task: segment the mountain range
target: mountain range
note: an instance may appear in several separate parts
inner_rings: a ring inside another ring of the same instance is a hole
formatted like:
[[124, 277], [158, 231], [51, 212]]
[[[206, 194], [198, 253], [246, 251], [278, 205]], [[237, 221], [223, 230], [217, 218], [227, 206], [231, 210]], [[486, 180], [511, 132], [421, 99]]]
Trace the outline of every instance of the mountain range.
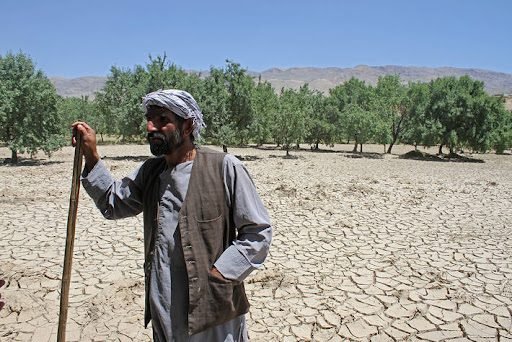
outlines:
[[[374, 66], [361, 65], [351, 68], [339, 68], [335, 67], [321, 68], [313, 67], [273, 68], [260, 72], [247, 71], [255, 78], [259, 77], [271, 83], [275, 90], [279, 90], [283, 87], [296, 89], [307, 82], [311, 88], [327, 93], [329, 89], [343, 83], [353, 77], [364, 81], [374, 86], [380, 76], [389, 75], [399, 75], [403, 82], [418, 81], [427, 82], [438, 77], [453, 76], [459, 77], [465, 75], [477, 80], [483, 81], [487, 92], [491, 94], [512, 94], [512, 74], [480, 69], [447, 67], [418, 67], [389, 65], [385, 66]], [[66, 97], [94, 96], [94, 93], [102, 89], [108, 77], [96, 76], [74, 78], [50, 77], [59, 95]], [[209, 72], [202, 72], [203, 76]]]

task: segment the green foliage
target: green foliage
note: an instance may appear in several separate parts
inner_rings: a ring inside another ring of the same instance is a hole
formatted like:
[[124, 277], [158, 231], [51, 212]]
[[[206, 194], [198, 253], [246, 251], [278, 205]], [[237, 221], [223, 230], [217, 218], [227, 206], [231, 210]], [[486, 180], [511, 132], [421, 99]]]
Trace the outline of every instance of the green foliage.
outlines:
[[[188, 91], [196, 98], [203, 112], [207, 128], [202, 135], [202, 140], [209, 143], [225, 145], [255, 143], [259, 145], [273, 141], [285, 148], [288, 154], [291, 146], [309, 142], [317, 150], [320, 144], [330, 145], [347, 140], [355, 142], [355, 147], [368, 143], [389, 144], [388, 154], [396, 142], [430, 146], [438, 144], [441, 152], [443, 146], [484, 151], [491, 149], [502, 152], [512, 146], [512, 121], [510, 112], [505, 110], [502, 101], [485, 94], [483, 84], [468, 77], [436, 79], [429, 83], [411, 83], [405, 86], [396, 74], [380, 77], [375, 88], [355, 78], [332, 88], [327, 96], [310, 89], [307, 84], [297, 90], [282, 89], [278, 96], [269, 82], [255, 81], [240, 64], [227, 60], [224, 68], [212, 67], [206, 76], [187, 72], [167, 60], [167, 56], [149, 57], [149, 61], [145, 66], [136, 65], [132, 70], [112, 67], [105, 86], [92, 101], [87, 98], [58, 98], [47, 78], [40, 71], [36, 72], [30, 60], [22, 54], [17, 56], [11, 54], [1, 59], [2, 80], [0, 84], [0, 138], [15, 150], [34, 152], [39, 148], [49, 152], [62, 144], [58, 133], [69, 132], [69, 124], [78, 119], [88, 121], [102, 138], [104, 134], [117, 136], [124, 140], [141, 140], [146, 134], [141, 98], [148, 93], [160, 89], [178, 88]], [[49, 128], [44, 131], [39, 123]], [[41, 131], [34, 134], [35, 126]]]
[[311, 96], [311, 111], [309, 117], [307, 118], [308, 128], [308, 132], [305, 141], [313, 146], [315, 150], [319, 150], [319, 144], [332, 145], [337, 141], [338, 135], [337, 127], [341, 122], [339, 110], [335, 106], [328, 102], [326, 98], [320, 93], [316, 93]]
[[401, 136], [402, 130], [402, 125], [409, 112], [407, 109], [407, 88], [402, 84], [398, 75], [387, 75], [379, 78], [375, 89], [375, 93], [373, 105], [375, 110], [379, 117], [379, 126], [389, 126], [387, 133], [381, 129], [378, 135], [378, 142], [383, 144], [390, 143], [387, 153], [391, 153], [393, 145], [398, 141]]
[[407, 90], [407, 103], [406, 107], [408, 112], [404, 122], [401, 141], [416, 146], [420, 145], [427, 146], [433, 146], [439, 143], [440, 132], [442, 128], [441, 124], [430, 116], [427, 110], [430, 104], [430, 88], [428, 83], [410, 83]]
[[279, 98], [279, 103], [277, 112], [273, 119], [273, 137], [278, 144], [282, 144], [288, 156], [292, 144], [300, 141], [306, 134], [306, 113], [308, 109], [301, 96], [308, 91], [307, 86], [306, 86], [298, 91], [291, 89], [283, 89]]
[[381, 129], [379, 132], [378, 128], [382, 129], [383, 128], [375, 124], [379, 121], [378, 115], [372, 111], [366, 110], [355, 104], [349, 104], [342, 113], [346, 136], [355, 141], [354, 152], [357, 152], [357, 145], [361, 146], [360, 152], [362, 152], [362, 144], [367, 143], [371, 140], [374, 139], [377, 132], [382, 133]]
[[[200, 105], [207, 128], [203, 136], [205, 140], [211, 143], [226, 145], [236, 144], [243, 145], [249, 142], [249, 138], [255, 136], [253, 130], [257, 130], [260, 124], [255, 124], [255, 109], [259, 111], [267, 107], [258, 107], [261, 103], [255, 106], [252, 102], [255, 97], [257, 98], [254, 82], [244, 69], [237, 63], [227, 60], [225, 68], [211, 68], [208, 76], [204, 78], [197, 77], [195, 81], [195, 92], [190, 90]], [[259, 113], [262, 115], [262, 119], [266, 113]]]
[[89, 123], [96, 131], [102, 137], [106, 129], [105, 124], [106, 120], [102, 120], [96, 107], [96, 103], [86, 96], [79, 98], [74, 97], [64, 98], [59, 98], [57, 102], [57, 109], [62, 125], [65, 129], [69, 129], [74, 122], [79, 121], [84, 121]]
[[42, 71], [36, 69], [30, 57], [21, 52], [17, 54], [7, 53], [4, 57], [0, 56], [0, 140], [6, 142], [12, 153], [12, 162], [17, 162], [17, 154], [27, 152], [32, 155], [41, 149], [48, 155], [61, 147], [66, 143], [63, 137], [62, 125], [56, 108], [57, 96], [54, 86]]
[[111, 73], [107, 79], [105, 86], [101, 92], [97, 93], [95, 100], [100, 118], [104, 125], [106, 134], [128, 137], [133, 136], [142, 136], [144, 132], [142, 124], [143, 122], [142, 108], [140, 106], [140, 101], [146, 89], [145, 84], [147, 77], [143, 68], [137, 66], [134, 71], [121, 69], [116, 67], [111, 67]]
[[431, 100], [427, 110], [427, 115], [441, 126], [440, 134], [438, 138], [440, 143], [439, 153], [442, 153], [442, 146], [449, 146], [451, 153], [456, 148], [468, 147], [474, 150], [485, 151], [489, 146], [490, 137], [492, 128], [491, 121], [492, 113], [498, 110], [490, 96], [485, 93], [483, 82], [472, 80], [469, 76], [464, 76], [458, 79], [454, 77], [450, 77], [440, 78], [430, 82], [430, 86]]
[[272, 133], [271, 129], [271, 125], [273, 117], [276, 114], [278, 105], [278, 97], [270, 83], [259, 80], [257, 85], [253, 88], [251, 103], [252, 106], [253, 120], [250, 127], [250, 138], [259, 145], [263, 144], [270, 141]]
[[331, 101], [331, 103], [337, 107], [340, 112], [342, 112], [350, 105], [356, 105], [365, 110], [370, 110], [372, 104], [373, 90], [371, 86], [366, 84], [364, 81], [352, 77], [350, 80], [329, 90]]
[[148, 92], [164, 88], [180, 88], [192, 93], [202, 109], [207, 127], [202, 138], [209, 143], [228, 145], [254, 142], [259, 145], [273, 140], [289, 151], [292, 145], [306, 142], [317, 148], [321, 143], [329, 145], [348, 139], [360, 145], [371, 142], [389, 144], [388, 154], [396, 142], [400, 141], [417, 145], [431, 146], [439, 144], [441, 148], [447, 145], [451, 148], [469, 148], [482, 151], [491, 148], [501, 151], [510, 146], [510, 127], [509, 112], [504, 113], [500, 104], [484, 92], [482, 83], [466, 77], [437, 79], [429, 83], [412, 83], [404, 86], [397, 75], [389, 75], [380, 78], [374, 88], [363, 81], [353, 78], [329, 91], [329, 96], [324, 96], [305, 85], [298, 90], [283, 89], [279, 96], [268, 82], [255, 81], [240, 64], [227, 60], [224, 68], [212, 68], [206, 77], [196, 74], [187, 73], [175, 65], [167, 63], [165, 56], [151, 59], [145, 67], [137, 66], [132, 70], [123, 70], [113, 67], [104, 90], [99, 93], [94, 103], [96, 114], [96, 126], [106, 133], [127, 136], [144, 136], [145, 125], [140, 106], [140, 99]]
[[338, 108], [340, 115], [340, 123], [338, 127], [340, 131], [339, 136], [355, 141], [354, 152], [359, 144], [362, 150], [362, 144], [372, 141], [380, 143], [387, 143], [389, 139], [389, 121], [383, 116], [378, 114], [376, 108], [378, 103], [383, 101], [377, 98], [375, 89], [363, 81], [353, 78], [349, 79], [351, 80], [330, 90], [330, 103]]
[[497, 108], [491, 112], [491, 122], [492, 128], [489, 140], [490, 147], [496, 151], [496, 153], [503, 153], [507, 149], [512, 149], [512, 112], [507, 110], [506, 109], [502, 100], [500, 99], [496, 99], [496, 104]]
[[224, 72], [225, 82], [229, 96], [228, 97], [228, 105], [227, 105], [229, 121], [233, 124], [234, 134], [240, 145], [246, 144], [253, 118], [253, 109], [251, 104], [254, 82], [248, 74], [246, 69], [241, 68], [240, 64], [227, 60], [227, 65]]
[[202, 90], [198, 92], [198, 95], [194, 95], [202, 111], [207, 128], [203, 134], [203, 138], [213, 144], [229, 145], [234, 143], [235, 139], [234, 132], [234, 125], [230, 120], [228, 109], [228, 104], [229, 94], [226, 85], [224, 72], [222, 69], [211, 67], [209, 76], [205, 78], [202, 84]]

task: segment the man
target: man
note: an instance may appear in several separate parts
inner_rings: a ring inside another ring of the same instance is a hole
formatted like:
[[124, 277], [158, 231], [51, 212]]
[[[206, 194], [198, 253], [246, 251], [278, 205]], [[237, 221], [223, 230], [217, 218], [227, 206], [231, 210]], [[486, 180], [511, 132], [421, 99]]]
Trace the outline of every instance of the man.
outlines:
[[142, 211], [144, 216], [145, 278], [146, 291], [145, 326], [152, 320], [154, 341], [248, 341], [245, 316], [249, 308], [243, 282], [250, 272], [261, 266], [268, 253], [272, 231], [268, 214], [256, 192], [255, 187], [247, 171], [239, 160], [231, 155], [197, 147], [195, 143], [204, 125], [201, 111], [191, 94], [180, 90], [164, 90], [148, 94], [143, 98], [150, 150], [157, 157], [148, 159], [131, 176], [115, 181], [99, 157], [94, 130], [84, 122], [73, 123], [73, 128], [81, 133], [85, 166], [82, 176], [82, 184], [106, 219], [115, 219], [137, 215]]

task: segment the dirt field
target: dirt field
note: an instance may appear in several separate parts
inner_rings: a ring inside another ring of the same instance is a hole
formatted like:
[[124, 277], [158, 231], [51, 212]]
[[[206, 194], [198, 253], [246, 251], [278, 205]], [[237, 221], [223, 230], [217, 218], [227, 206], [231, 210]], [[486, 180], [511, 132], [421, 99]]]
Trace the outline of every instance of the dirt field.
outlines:
[[[475, 155], [484, 163], [441, 162], [399, 159], [397, 155], [409, 151], [409, 147], [397, 146], [393, 155], [382, 155], [382, 146], [364, 146], [368, 153], [361, 156], [348, 153], [352, 146], [340, 145], [327, 152], [294, 151], [295, 159], [284, 159], [281, 150], [231, 149], [231, 153], [242, 156], [272, 217], [275, 233], [270, 255], [264, 268], [249, 277], [247, 288], [252, 306], [249, 320], [251, 341], [398, 341], [402, 340], [455, 341], [512, 341], [512, 155]], [[0, 341], [56, 341], [61, 279], [72, 169], [73, 149], [68, 147], [48, 159], [41, 155], [36, 161], [23, 159], [19, 166], [0, 165], [0, 277], [8, 282], [0, 293], [6, 305], [0, 312]], [[143, 265], [142, 217], [116, 221], [105, 221], [82, 188], [80, 195], [67, 332], [68, 341], [149, 341], [152, 329], [143, 329]], [[135, 146], [100, 146], [100, 153], [116, 177], [126, 175], [148, 156], [148, 147]], [[0, 159], [10, 157], [8, 149], [0, 148]]]

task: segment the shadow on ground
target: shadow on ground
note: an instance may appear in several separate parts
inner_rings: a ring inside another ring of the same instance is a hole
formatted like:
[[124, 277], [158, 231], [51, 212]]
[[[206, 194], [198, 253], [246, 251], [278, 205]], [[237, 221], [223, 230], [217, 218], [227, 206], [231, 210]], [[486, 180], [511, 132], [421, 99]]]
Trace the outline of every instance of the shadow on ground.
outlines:
[[[300, 158], [292, 154], [297, 151], [304, 152], [318, 153], [337, 154], [341, 153], [344, 157], [351, 158], [356, 158], [379, 159], [383, 159], [385, 154], [386, 153], [364, 152], [355, 152], [352, 150], [341, 150], [325, 149], [319, 148], [317, 149], [312, 147], [308, 148], [297, 148], [295, 147], [290, 149], [290, 155], [286, 156], [285, 155], [281, 156], [272, 155], [268, 156], [274, 158], [292, 159], [296, 159]], [[252, 147], [260, 150], [273, 151], [283, 151], [285, 154], [285, 150], [280, 146], [256, 146]]]
[[45, 160], [26, 158], [18, 158], [18, 162], [13, 164], [12, 162], [11, 164], [11, 158], [5, 158], [1, 164], [0, 165], [2, 165], [10, 167], [14, 167], [35, 166], [41, 166], [64, 163], [64, 161]]
[[262, 158], [252, 155], [235, 155], [236, 158], [242, 161], [254, 161]]
[[399, 156], [400, 159], [408, 159], [424, 161], [449, 162], [456, 162], [479, 163], [484, 163], [484, 160], [465, 156], [455, 153], [451, 153], [447, 155], [437, 155], [426, 153], [427, 152], [415, 151], [414, 150]]
[[151, 156], [143, 155], [145, 156], [139, 155], [141, 156], [115, 156], [111, 157], [107, 156], [103, 156], [101, 159], [107, 160], [122, 161], [130, 161], [141, 162], [145, 161], [150, 158], [151, 158]]

